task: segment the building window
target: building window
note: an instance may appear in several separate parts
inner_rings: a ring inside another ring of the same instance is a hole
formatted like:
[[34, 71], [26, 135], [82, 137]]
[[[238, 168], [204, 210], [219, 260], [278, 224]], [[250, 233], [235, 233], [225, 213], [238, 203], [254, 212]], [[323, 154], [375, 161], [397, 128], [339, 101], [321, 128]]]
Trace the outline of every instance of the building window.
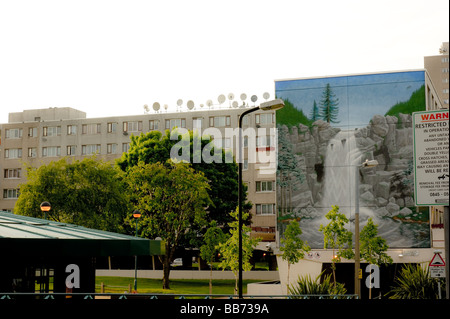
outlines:
[[67, 125], [67, 135], [76, 135], [77, 133], [77, 126], [73, 125]]
[[256, 114], [255, 117], [256, 124], [273, 124], [275, 121], [275, 114], [273, 113], [265, 113], [261, 114]]
[[193, 118], [193, 129], [201, 129], [202, 125], [202, 118]]
[[275, 214], [275, 204], [256, 204], [256, 214], [259, 215], [271, 215]]
[[61, 134], [61, 126], [55, 126], [51, 127], [43, 127], [43, 136], [49, 137], [54, 136], [60, 136]]
[[29, 148], [28, 149], [28, 157], [32, 158], [36, 158], [37, 156], [37, 148], [33, 147]]
[[274, 181], [256, 181], [256, 192], [270, 192], [274, 191]]
[[4, 169], [4, 178], [7, 179], [21, 178], [21, 168], [18, 168], [14, 169]]
[[4, 189], [3, 192], [3, 198], [6, 199], [17, 199], [19, 197], [19, 193], [20, 194], [18, 189]]
[[231, 117], [229, 116], [218, 116], [214, 117], [210, 117], [209, 120], [209, 126], [212, 127], [221, 127], [230, 126], [231, 124]]
[[244, 159], [243, 164], [243, 170], [248, 170], [248, 159]]
[[123, 132], [137, 132], [142, 131], [142, 121], [131, 121], [127, 122], [123, 122]]
[[22, 158], [22, 150], [21, 148], [17, 148], [15, 149], [5, 149], [4, 152], [4, 157], [8, 159], [13, 159]]
[[60, 152], [61, 148], [60, 146], [55, 146], [51, 147], [43, 147], [42, 150], [42, 156], [45, 157], [55, 157], [60, 156]]
[[274, 146], [273, 143], [273, 137], [272, 139], [270, 135], [266, 135], [268, 136], [258, 136], [256, 140], [256, 147], [269, 147]]
[[214, 139], [214, 144], [217, 148], [230, 149], [231, 147], [231, 139], [229, 138], [224, 138], [220, 139]]
[[165, 129], [167, 129], [171, 130], [175, 127], [179, 127], [184, 128], [186, 127], [186, 120], [184, 119], [166, 119], [165, 122]]
[[111, 122], [107, 123], [107, 132], [110, 133], [115, 133], [117, 130], [117, 123], [115, 122]]
[[22, 138], [23, 130], [20, 128], [16, 129], [6, 129], [5, 132], [5, 138], [8, 139], [17, 139]]
[[123, 143], [122, 146], [122, 152], [128, 152], [130, 144], [131, 143]]
[[101, 124], [99, 123], [96, 123], [92, 124], [83, 124], [82, 127], [82, 134], [100, 134], [101, 132]]
[[35, 127], [32, 127], [28, 128], [28, 137], [37, 137], [37, 128]]
[[113, 144], [115, 143], [111, 144], [107, 144], [107, 154], [116, 154], [117, 152], [117, 144]]
[[98, 153], [100, 153], [101, 149], [101, 145], [99, 144], [89, 144], [87, 145], [82, 145], [82, 155], [92, 155]]
[[158, 130], [158, 122], [160, 121], [156, 120], [149, 120], [149, 130]]
[[67, 153], [68, 156], [72, 156], [75, 155], [76, 149], [76, 145], [68, 145], [66, 149]]

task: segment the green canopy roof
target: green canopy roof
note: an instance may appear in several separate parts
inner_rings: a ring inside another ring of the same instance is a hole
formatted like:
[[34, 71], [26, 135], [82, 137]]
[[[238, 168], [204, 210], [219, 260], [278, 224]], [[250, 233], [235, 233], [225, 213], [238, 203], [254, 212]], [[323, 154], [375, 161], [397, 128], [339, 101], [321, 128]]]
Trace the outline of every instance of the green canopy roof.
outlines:
[[10, 256], [113, 256], [158, 255], [164, 254], [164, 242], [157, 240], [152, 240], [110, 232], [92, 229], [80, 226], [25, 216], [17, 215], [6, 212], [0, 212], [0, 254]]

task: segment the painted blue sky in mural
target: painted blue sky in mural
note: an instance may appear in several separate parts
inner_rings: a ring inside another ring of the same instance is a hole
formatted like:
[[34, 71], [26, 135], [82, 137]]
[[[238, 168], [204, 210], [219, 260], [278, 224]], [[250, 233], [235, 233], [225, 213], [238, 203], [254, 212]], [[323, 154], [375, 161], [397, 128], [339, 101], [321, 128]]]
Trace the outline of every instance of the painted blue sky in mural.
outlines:
[[319, 107], [324, 87], [329, 83], [335, 95], [339, 100], [338, 108], [339, 106], [338, 122], [331, 125], [345, 130], [366, 126], [372, 117], [377, 114], [384, 115], [395, 103], [407, 101], [411, 97], [412, 93], [420, 88], [425, 82], [425, 75], [424, 71], [407, 71], [401, 72], [355, 75], [320, 78], [285, 80], [275, 80], [275, 90], [278, 98], [288, 99], [297, 109], [301, 109], [306, 116], [310, 115], [315, 100]]

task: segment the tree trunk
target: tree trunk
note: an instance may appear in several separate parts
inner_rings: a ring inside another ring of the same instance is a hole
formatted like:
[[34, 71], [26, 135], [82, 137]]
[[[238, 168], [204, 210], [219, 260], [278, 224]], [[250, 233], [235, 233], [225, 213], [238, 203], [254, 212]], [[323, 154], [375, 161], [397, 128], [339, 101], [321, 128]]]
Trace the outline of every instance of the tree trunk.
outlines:
[[210, 274], [209, 289], [209, 293], [211, 296], [212, 292], [212, 267], [213, 269], [212, 265], [213, 261], [212, 259], [210, 262]]
[[287, 280], [287, 291], [286, 295], [287, 294], [289, 293], [290, 277], [290, 264], [288, 261], [288, 265]]
[[169, 279], [170, 271], [170, 259], [166, 257], [163, 263], [163, 289], [170, 289], [170, 283]]

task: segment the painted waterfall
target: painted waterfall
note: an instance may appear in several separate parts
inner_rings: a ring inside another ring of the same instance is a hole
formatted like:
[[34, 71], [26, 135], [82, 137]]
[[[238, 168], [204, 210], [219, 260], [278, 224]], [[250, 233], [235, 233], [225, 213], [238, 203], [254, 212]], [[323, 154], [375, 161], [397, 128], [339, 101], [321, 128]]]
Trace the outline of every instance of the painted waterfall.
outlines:
[[[325, 215], [335, 204], [350, 219], [349, 230], [354, 231], [355, 185], [359, 184], [359, 205], [361, 229], [370, 216], [379, 227], [379, 234], [387, 240], [390, 247], [430, 247], [430, 241], [428, 209], [415, 207], [413, 196], [412, 142], [411, 113], [425, 109], [424, 71], [373, 74], [367, 75], [282, 81], [276, 81], [276, 96], [285, 100], [286, 107], [277, 112], [278, 142], [277, 202], [278, 210], [278, 230], [281, 236], [288, 221], [294, 218], [300, 221], [304, 239], [314, 248], [323, 248], [323, 235], [318, 231], [319, 225], [327, 223]], [[380, 165], [374, 168], [359, 167], [367, 159], [376, 159]]]

